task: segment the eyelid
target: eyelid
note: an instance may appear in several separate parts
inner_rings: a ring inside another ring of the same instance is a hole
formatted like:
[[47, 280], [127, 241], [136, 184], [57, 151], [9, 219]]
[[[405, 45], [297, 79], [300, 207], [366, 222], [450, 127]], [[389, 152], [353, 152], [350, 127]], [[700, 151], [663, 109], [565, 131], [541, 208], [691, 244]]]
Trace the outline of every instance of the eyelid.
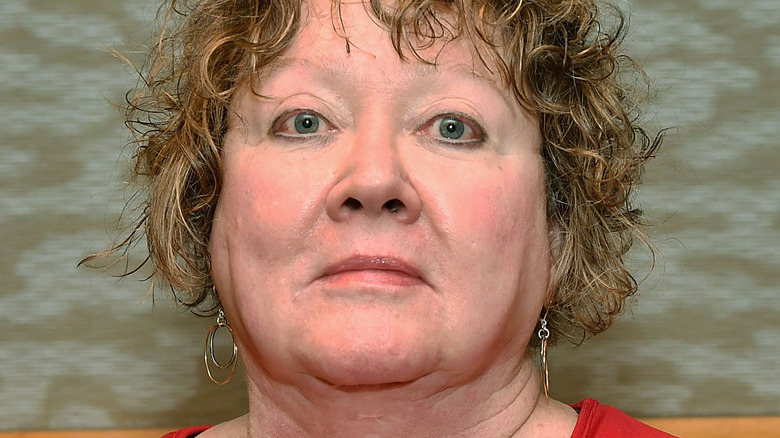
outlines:
[[313, 137], [319, 135], [324, 135], [325, 133], [320, 134], [318, 133], [309, 134], [287, 133], [281, 132], [281, 127], [290, 119], [300, 114], [312, 114], [319, 118], [321, 122], [325, 123], [326, 133], [336, 132], [335, 126], [325, 117], [318, 111], [308, 108], [294, 108], [283, 112], [273, 120], [270, 130], [270, 134], [275, 136], [287, 138], [302, 138]]
[[428, 130], [432, 128], [437, 121], [444, 119], [450, 118], [458, 120], [464, 123], [472, 132], [475, 138], [463, 140], [458, 139], [456, 140], [446, 139], [438, 137], [434, 140], [441, 142], [451, 144], [466, 144], [483, 143], [487, 140], [487, 136], [480, 123], [470, 116], [461, 112], [455, 111], [451, 111], [437, 114], [428, 120], [417, 132], [421, 135], [427, 134]]

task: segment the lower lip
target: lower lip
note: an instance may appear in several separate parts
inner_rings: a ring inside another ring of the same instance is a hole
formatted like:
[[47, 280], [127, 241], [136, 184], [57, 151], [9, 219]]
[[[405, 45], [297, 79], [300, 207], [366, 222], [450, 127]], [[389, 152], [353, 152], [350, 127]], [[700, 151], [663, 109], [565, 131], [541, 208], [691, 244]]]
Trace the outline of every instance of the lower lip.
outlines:
[[330, 287], [339, 288], [373, 287], [386, 288], [403, 288], [422, 285], [423, 281], [418, 277], [412, 276], [401, 271], [385, 270], [350, 270], [331, 274], [321, 278], [320, 281]]

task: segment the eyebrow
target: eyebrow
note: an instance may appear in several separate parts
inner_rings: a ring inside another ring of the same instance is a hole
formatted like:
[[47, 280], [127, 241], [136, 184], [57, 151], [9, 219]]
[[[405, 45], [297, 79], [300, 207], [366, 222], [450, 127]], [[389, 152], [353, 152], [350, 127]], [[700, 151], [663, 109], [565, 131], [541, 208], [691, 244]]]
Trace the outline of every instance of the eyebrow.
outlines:
[[[355, 77], [354, 68], [339, 58], [320, 56], [313, 58], [291, 58], [282, 56], [260, 69], [257, 76], [260, 81], [276, 73], [299, 66], [339, 77]], [[411, 81], [417, 78], [433, 76], [436, 72], [446, 68], [476, 80], [502, 93], [510, 92], [492, 78], [479, 71], [472, 65], [464, 63], [444, 64], [428, 63], [417, 61], [403, 61], [414, 63], [414, 72], [405, 75], [405, 80]]]

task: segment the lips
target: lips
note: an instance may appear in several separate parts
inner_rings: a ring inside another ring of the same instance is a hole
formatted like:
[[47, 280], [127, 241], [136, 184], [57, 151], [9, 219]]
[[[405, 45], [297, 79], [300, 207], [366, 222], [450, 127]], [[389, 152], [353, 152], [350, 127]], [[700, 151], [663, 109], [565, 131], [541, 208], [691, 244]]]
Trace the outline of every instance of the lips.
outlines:
[[332, 286], [341, 287], [367, 286], [390, 287], [405, 287], [418, 285], [424, 282], [420, 271], [413, 265], [399, 258], [391, 256], [379, 256], [355, 255], [339, 261], [328, 266], [319, 280], [327, 283]]

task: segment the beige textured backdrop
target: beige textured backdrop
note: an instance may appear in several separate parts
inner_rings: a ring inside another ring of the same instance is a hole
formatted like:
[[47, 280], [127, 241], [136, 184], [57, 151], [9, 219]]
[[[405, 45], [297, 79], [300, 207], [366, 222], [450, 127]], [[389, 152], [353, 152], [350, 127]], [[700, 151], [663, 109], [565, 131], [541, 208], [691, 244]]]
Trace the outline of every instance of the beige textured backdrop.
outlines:
[[[111, 221], [122, 208], [122, 194], [117, 191], [124, 167], [118, 156], [126, 139], [117, 113], [105, 100], [120, 101], [132, 78], [105, 49], [111, 46], [137, 47], [149, 37], [149, 25], [156, 6], [147, 0], [106, 1], [0, 0], [0, 325], [0, 429], [140, 427], [184, 425], [219, 421], [242, 412], [245, 401], [240, 378], [220, 389], [208, 382], [202, 368], [202, 342], [210, 322], [187, 315], [163, 299], [138, 305], [147, 287], [134, 279], [118, 283], [104, 275], [75, 267], [81, 256], [105, 246]], [[577, 348], [561, 347], [552, 354], [552, 394], [566, 401], [592, 396], [641, 416], [780, 414], [780, 178], [778, 172], [780, 157], [780, 4], [775, 0], [638, 0], [619, 3], [632, 13], [632, 52], [644, 61], [661, 94], [650, 115], [654, 126], [678, 126], [648, 173], [649, 184], [641, 190], [641, 203], [657, 222], [651, 234], [665, 255], [665, 270], [651, 277], [631, 313], [611, 331]]]

